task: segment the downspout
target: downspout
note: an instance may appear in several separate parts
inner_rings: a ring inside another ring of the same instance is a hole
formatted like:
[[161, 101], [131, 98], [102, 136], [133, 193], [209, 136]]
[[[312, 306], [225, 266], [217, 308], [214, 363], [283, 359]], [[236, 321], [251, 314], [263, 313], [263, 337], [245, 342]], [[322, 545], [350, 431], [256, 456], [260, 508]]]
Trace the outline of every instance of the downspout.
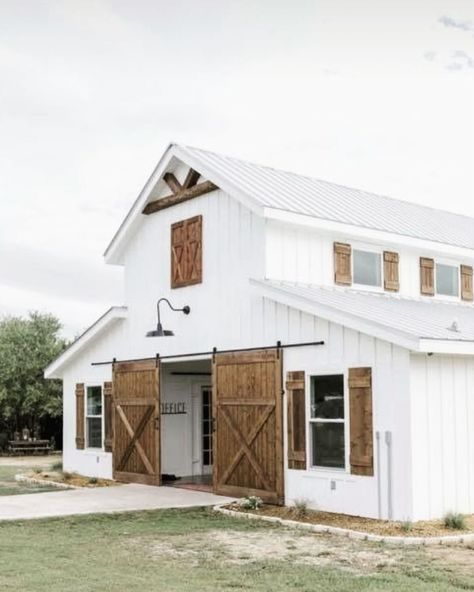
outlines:
[[387, 448], [387, 497], [388, 517], [389, 521], [393, 519], [393, 506], [392, 483], [393, 479], [392, 472], [392, 435], [391, 431], [385, 431], [385, 441]]
[[376, 449], [377, 461], [376, 465], [377, 475], [377, 492], [378, 514], [378, 520], [382, 519], [382, 513], [381, 490], [381, 472], [380, 467], [381, 463], [380, 458], [380, 433], [378, 430], [376, 433]]

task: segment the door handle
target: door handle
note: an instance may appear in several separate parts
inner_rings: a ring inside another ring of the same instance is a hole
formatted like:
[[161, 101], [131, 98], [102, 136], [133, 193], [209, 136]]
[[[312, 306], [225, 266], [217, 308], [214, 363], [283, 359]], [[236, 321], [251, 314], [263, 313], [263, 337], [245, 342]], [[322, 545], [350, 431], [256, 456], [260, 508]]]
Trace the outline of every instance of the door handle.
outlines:
[[159, 430], [160, 428], [160, 419], [161, 418], [157, 417], [154, 419], [155, 423], [155, 430]]

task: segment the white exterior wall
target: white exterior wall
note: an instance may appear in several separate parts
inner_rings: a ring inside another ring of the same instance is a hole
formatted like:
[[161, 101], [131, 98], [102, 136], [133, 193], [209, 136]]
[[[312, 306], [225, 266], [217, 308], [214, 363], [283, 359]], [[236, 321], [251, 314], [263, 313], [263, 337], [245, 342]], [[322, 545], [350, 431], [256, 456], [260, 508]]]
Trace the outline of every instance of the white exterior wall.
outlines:
[[91, 362], [101, 360], [110, 360], [115, 356], [120, 359], [124, 353], [127, 340], [126, 321], [120, 320], [107, 329], [74, 358], [73, 363], [69, 364], [64, 371], [63, 378], [63, 466], [66, 471], [79, 473], [83, 475], [104, 478], [112, 478], [112, 454], [102, 450], [90, 449], [78, 450], [75, 445], [76, 427], [76, 402], [75, 391], [76, 383], [83, 383], [87, 386], [98, 385], [103, 386], [103, 382], [112, 380], [111, 365], [92, 366]]
[[420, 257], [430, 257], [457, 265], [463, 263], [473, 265], [473, 260], [454, 258], [443, 253], [441, 244], [438, 251], [421, 250], [396, 243], [396, 236], [392, 235], [384, 241], [367, 240], [345, 234], [337, 234], [326, 230], [285, 223], [279, 221], [267, 220], [265, 224], [265, 277], [269, 279], [316, 285], [335, 286], [333, 246], [333, 242], [342, 242], [350, 244], [356, 248], [372, 248], [378, 250], [392, 250], [399, 253], [400, 290], [397, 294], [387, 293], [393, 297], [402, 296], [432, 300], [432, 297], [420, 296]]
[[411, 359], [411, 388], [413, 459], [414, 515], [415, 519], [426, 519], [443, 517], [449, 511], [468, 513], [474, 513], [474, 361], [473, 357], [412, 354]]
[[[324, 340], [327, 345], [288, 349], [284, 350], [284, 371], [304, 370], [306, 378], [307, 456], [307, 471], [285, 469], [285, 497], [288, 505], [299, 499], [307, 499], [313, 508], [326, 511], [339, 512], [375, 518], [390, 518], [389, 505], [388, 447], [385, 443], [385, 432], [389, 431], [392, 435], [392, 469], [391, 482], [392, 518], [400, 520], [410, 518], [412, 514], [410, 454], [411, 440], [408, 429], [410, 405], [409, 396], [409, 354], [406, 350], [331, 323], [277, 305], [276, 316], [288, 321], [290, 341], [304, 341], [319, 338]], [[317, 469], [311, 467], [311, 440], [309, 427], [310, 407], [310, 375], [329, 374], [344, 374], [346, 409], [346, 470]], [[373, 379], [374, 477], [350, 475], [349, 463], [349, 421], [347, 380], [349, 367], [372, 367]], [[378, 459], [376, 431], [380, 433], [380, 454]], [[285, 430], [286, 434], [286, 405], [285, 401]], [[286, 463], [286, 442], [285, 438], [285, 467]]]

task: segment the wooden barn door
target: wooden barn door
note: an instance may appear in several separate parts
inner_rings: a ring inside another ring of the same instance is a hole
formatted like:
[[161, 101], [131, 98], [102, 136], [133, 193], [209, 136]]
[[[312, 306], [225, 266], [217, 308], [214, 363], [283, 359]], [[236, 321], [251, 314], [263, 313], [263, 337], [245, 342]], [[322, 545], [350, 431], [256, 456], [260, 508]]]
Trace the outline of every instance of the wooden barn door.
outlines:
[[269, 502], [279, 504], [283, 503], [283, 442], [282, 419], [282, 351], [277, 349], [223, 354], [216, 354], [213, 365], [214, 462], [213, 471], [214, 493], [236, 496], [256, 495]]
[[114, 363], [113, 376], [114, 422], [114, 437], [113, 458], [114, 478], [121, 481], [155, 485], [160, 485], [160, 372], [159, 363], [154, 360], [138, 362]]

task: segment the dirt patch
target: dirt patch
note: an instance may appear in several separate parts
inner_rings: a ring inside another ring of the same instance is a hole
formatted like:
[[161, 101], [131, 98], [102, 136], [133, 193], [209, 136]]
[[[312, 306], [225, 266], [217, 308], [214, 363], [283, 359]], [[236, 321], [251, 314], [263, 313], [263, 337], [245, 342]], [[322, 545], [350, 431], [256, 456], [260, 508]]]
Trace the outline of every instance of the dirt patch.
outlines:
[[386, 536], [427, 537], [458, 535], [474, 533], [474, 515], [465, 516], [466, 530], [458, 530], [446, 528], [442, 521], [422, 521], [410, 523], [405, 523], [379, 520], [341, 514], [317, 511], [308, 509], [304, 513], [293, 507], [285, 507], [265, 505], [258, 510], [249, 510], [243, 509], [237, 504], [230, 504], [227, 509], [241, 512], [267, 516], [313, 524], [319, 524], [348, 529], [356, 531]]
[[75, 473], [71, 473], [56, 471], [32, 471], [26, 474], [26, 476], [32, 478], [41, 480], [45, 482], [52, 482], [75, 487], [97, 488], [98, 487], [107, 487], [119, 485], [119, 483], [112, 480], [87, 477]]
[[293, 564], [338, 567], [362, 574], [373, 573], [396, 565], [401, 560], [402, 552], [369, 544], [362, 544], [347, 540], [339, 541], [329, 540], [327, 536], [312, 534], [287, 532], [283, 530], [276, 531], [272, 529], [253, 532], [233, 530], [214, 530], [204, 533], [171, 537], [167, 540], [151, 541], [135, 541], [134, 545], [145, 546], [153, 559], [184, 559], [196, 565], [203, 560], [216, 560], [229, 564], [244, 564], [263, 561], [287, 561]]

